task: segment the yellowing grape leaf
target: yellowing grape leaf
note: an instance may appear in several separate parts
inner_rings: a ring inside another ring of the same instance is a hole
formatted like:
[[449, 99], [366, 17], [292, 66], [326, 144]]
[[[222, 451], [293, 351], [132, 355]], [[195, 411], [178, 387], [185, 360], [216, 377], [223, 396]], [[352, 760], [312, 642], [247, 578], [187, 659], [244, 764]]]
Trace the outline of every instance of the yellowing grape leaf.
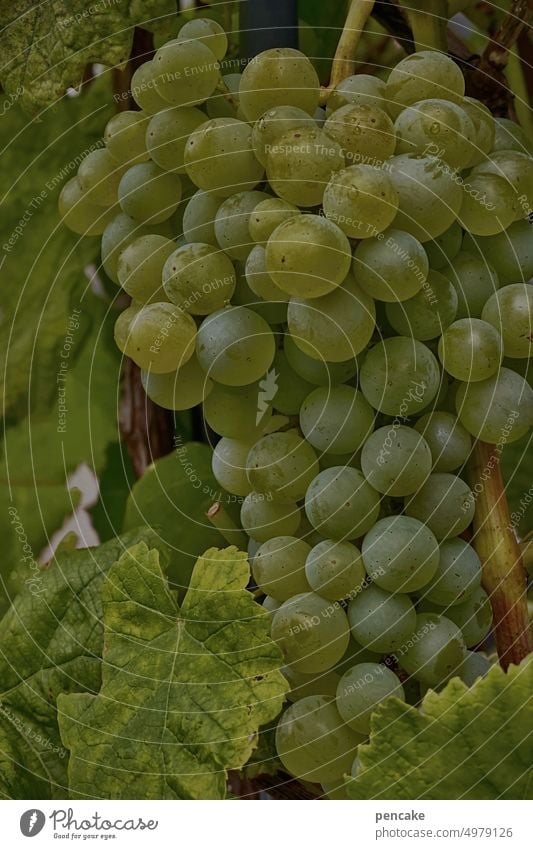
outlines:
[[533, 658], [529, 657], [519, 666], [511, 666], [506, 674], [497, 666], [491, 668], [487, 675], [468, 688], [457, 678], [452, 679], [440, 693], [429, 691], [425, 697], [420, 711], [395, 699], [387, 700], [373, 716], [370, 744], [359, 747], [360, 771], [355, 779], [346, 786], [350, 799], [529, 799], [533, 790], [532, 772], [533, 756]]
[[280, 652], [268, 635], [268, 619], [245, 588], [251, 575], [245, 554], [232, 547], [222, 550], [210, 549], [197, 561], [184, 602], [179, 609], [160, 568], [158, 552], [141, 543], [124, 554], [109, 573], [103, 588], [105, 634], [101, 690], [97, 697], [85, 694], [61, 696], [58, 701], [62, 741], [70, 750], [70, 791], [72, 798], [204, 799], [222, 798], [225, 793], [226, 771], [244, 766], [257, 744], [258, 728], [273, 719], [281, 708], [287, 684], [279, 669], [282, 663]]

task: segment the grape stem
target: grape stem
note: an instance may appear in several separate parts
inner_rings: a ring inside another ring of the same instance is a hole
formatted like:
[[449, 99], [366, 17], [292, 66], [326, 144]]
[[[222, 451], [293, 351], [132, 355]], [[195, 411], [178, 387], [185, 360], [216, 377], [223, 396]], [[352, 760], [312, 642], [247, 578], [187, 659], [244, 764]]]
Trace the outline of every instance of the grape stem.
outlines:
[[408, 20], [413, 34], [416, 50], [434, 50], [446, 53], [448, 49], [446, 31], [448, 16], [448, 0], [410, 0], [405, 5]]
[[338, 83], [354, 73], [356, 68], [355, 55], [362, 34], [373, 9], [375, 0], [352, 0], [347, 16], [345, 24], [338, 43], [335, 55], [333, 59], [330, 85], [322, 91], [322, 104], [326, 102], [330, 93]]
[[494, 632], [500, 664], [504, 670], [511, 664], [519, 664], [533, 649], [532, 637], [530, 633], [526, 594], [527, 580], [520, 547], [512, 525], [500, 465], [500, 452], [496, 446], [477, 441], [472, 452], [468, 469], [471, 487], [477, 495], [474, 522], [474, 545], [483, 565], [483, 585], [490, 598], [494, 619]]
[[230, 545], [234, 545], [240, 550], [246, 552], [248, 547], [248, 542], [246, 534], [238, 527], [220, 502], [215, 502], [209, 509], [206, 514], [208, 519]]

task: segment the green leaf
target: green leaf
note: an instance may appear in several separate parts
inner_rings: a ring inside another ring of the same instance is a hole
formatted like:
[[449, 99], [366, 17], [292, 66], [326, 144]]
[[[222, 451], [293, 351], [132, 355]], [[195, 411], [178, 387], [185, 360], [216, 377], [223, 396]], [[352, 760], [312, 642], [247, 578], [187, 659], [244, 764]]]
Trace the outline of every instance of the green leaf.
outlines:
[[105, 638], [101, 689], [99, 695], [69, 695], [58, 698], [62, 741], [71, 751], [69, 773], [72, 798], [202, 799], [224, 797], [226, 770], [242, 767], [256, 746], [259, 727], [273, 719], [281, 708], [287, 685], [279, 669], [282, 662], [280, 652], [268, 635], [268, 620], [245, 588], [251, 575], [245, 554], [232, 547], [222, 550], [210, 549], [197, 562], [183, 604], [179, 609], [159, 566], [158, 553], [141, 543], [125, 553], [110, 571], [103, 587]]
[[128, 500], [124, 525], [125, 530], [143, 524], [159, 530], [163, 541], [172, 550], [169, 577], [182, 588], [187, 586], [197, 557], [209, 547], [219, 547], [227, 544], [218, 531], [211, 526], [205, 515], [212, 503], [222, 497], [220, 488], [211, 471], [211, 449], [206, 445], [198, 443], [183, 443], [171, 454], [155, 462], [134, 486]]
[[112, 66], [124, 64], [130, 55], [134, 25], [149, 26], [153, 21], [176, 12], [176, 4], [171, 0], [116, 0], [112, 2], [97, 1], [92, 6], [80, 0], [56, 0], [52, 3], [35, 3], [31, 0], [16, 0], [10, 4], [3, 3], [0, 15], [1, 36], [0, 41], [4, 61], [1, 83], [9, 95], [18, 93], [23, 108], [31, 113], [60, 99], [69, 86], [77, 87], [81, 83], [85, 66], [90, 63], [101, 63]]
[[66, 798], [68, 785], [67, 774], [68, 753], [61, 741], [57, 723], [56, 700], [60, 693], [98, 691], [100, 683], [102, 645], [103, 637], [101, 587], [107, 572], [125, 549], [142, 539], [154, 545], [155, 537], [151, 531], [142, 528], [97, 548], [78, 550], [70, 550], [71, 541], [61, 547], [47, 569], [35, 570], [30, 582], [0, 623], [0, 679], [3, 691], [0, 697], [0, 796], [13, 799]]
[[360, 771], [354, 781], [348, 785], [349, 797], [355, 799], [516, 799], [531, 798], [533, 751], [532, 721], [533, 661], [532, 656], [519, 666], [511, 666], [506, 674], [497, 666], [491, 668], [487, 675], [468, 688], [457, 678], [452, 679], [440, 693], [429, 691], [425, 697], [420, 711], [395, 699], [387, 700], [373, 716], [370, 744], [359, 747]]

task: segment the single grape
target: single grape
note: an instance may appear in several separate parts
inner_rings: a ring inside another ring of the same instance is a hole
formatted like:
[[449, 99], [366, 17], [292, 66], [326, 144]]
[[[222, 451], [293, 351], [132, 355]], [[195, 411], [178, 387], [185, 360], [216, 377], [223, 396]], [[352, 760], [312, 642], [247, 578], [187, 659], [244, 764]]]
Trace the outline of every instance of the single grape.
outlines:
[[362, 394], [351, 386], [341, 385], [330, 388], [320, 387], [313, 390], [303, 402], [300, 412], [300, 427], [306, 439], [317, 451], [335, 454], [351, 454], [361, 446], [372, 430], [374, 422], [374, 412]]
[[370, 165], [359, 164], [350, 166], [333, 174], [324, 192], [323, 204], [325, 216], [336, 224], [349, 238], [370, 239], [389, 227], [397, 215], [399, 196], [389, 176], [378, 168]]
[[337, 225], [320, 216], [306, 214], [292, 218], [278, 226], [269, 238], [266, 249], [266, 267], [274, 282], [284, 291], [292, 295], [308, 298], [315, 298], [333, 291], [347, 276], [351, 263], [351, 251], [349, 241]]
[[533, 207], [533, 160], [530, 154], [513, 150], [509, 151], [499, 151], [494, 153], [475, 168], [472, 173], [471, 178], [480, 176], [495, 175], [504, 179], [513, 194], [515, 202], [515, 220], [527, 218], [528, 214]]
[[349, 771], [357, 750], [357, 746], [364, 738], [344, 724], [335, 706], [335, 700], [321, 695], [305, 697], [292, 705], [281, 716], [276, 731], [276, 750], [285, 769], [293, 776], [304, 781], [321, 782], [334, 781], [341, 778]]
[[385, 82], [377, 77], [366, 74], [355, 74], [340, 81], [330, 93], [327, 101], [326, 112], [328, 117], [338, 109], [349, 104], [377, 106], [382, 109], [386, 109], [385, 90]]
[[425, 243], [424, 246], [429, 262], [431, 268], [437, 270], [443, 270], [460, 253], [463, 237], [463, 232], [461, 227], [458, 222], [454, 222], [446, 231], [435, 239]]
[[457, 292], [449, 279], [437, 271], [430, 269], [426, 282], [416, 295], [404, 301], [386, 304], [386, 315], [390, 324], [400, 335], [407, 336], [411, 335], [422, 342], [439, 337], [454, 320], [457, 312], [458, 302]]
[[146, 302], [155, 297], [161, 302], [165, 297], [162, 286], [161, 279], [162, 271], [166, 261], [175, 249], [175, 242], [162, 236], [153, 234], [138, 237], [128, 244], [119, 255], [117, 266], [117, 275], [119, 283], [133, 299]]
[[439, 541], [440, 540], [459, 535], [470, 525], [473, 519], [475, 504], [474, 496], [467, 484], [460, 477], [447, 473], [432, 473], [423, 485], [416, 493], [405, 500], [405, 515], [415, 518], [426, 524]]
[[201, 368], [194, 354], [188, 361], [175, 372], [159, 374], [141, 370], [141, 382], [148, 397], [159, 406], [171, 410], [188, 410], [203, 402], [212, 390], [214, 384], [205, 374]]
[[90, 152], [84, 157], [79, 166], [77, 175], [80, 187], [83, 192], [88, 194], [88, 199], [91, 204], [109, 206], [117, 202], [118, 186], [124, 170], [110, 154], [108, 150], [99, 148]]
[[368, 295], [379, 300], [389, 302], [404, 301], [414, 296], [426, 284], [429, 267], [429, 261], [423, 246], [413, 235], [400, 230], [390, 229], [376, 237], [363, 240], [357, 246], [354, 253], [353, 272], [358, 283]]
[[246, 460], [250, 447], [250, 443], [228, 438], [222, 438], [215, 446], [212, 457], [212, 470], [215, 478], [222, 488], [233, 495], [244, 496], [248, 495], [252, 489], [248, 481], [246, 473]]
[[58, 210], [64, 224], [71, 230], [79, 235], [86, 236], [101, 235], [114, 220], [117, 214], [116, 206], [108, 208], [92, 202], [89, 195], [82, 190], [78, 178], [74, 177], [67, 181], [62, 188], [58, 201]]
[[507, 229], [516, 217], [516, 203], [513, 190], [505, 180], [496, 174], [486, 174], [476, 175], [472, 174], [465, 183], [463, 200], [459, 215], [459, 219], [463, 228], [476, 235], [487, 236], [495, 235]]
[[456, 396], [456, 410], [461, 423], [472, 436], [485, 442], [503, 445], [516, 441], [526, 434], [533, 423], [533, 390], [521, 376], [510, 369], [502, 367], [499, 372], [488, 379], [471, 384], [461, 383]]
[[433, 464], [433, 471], [440, 472], [453, 472], [467, 461], [472, 448], [472, 440], [470, 435], [454, 414], [444, 411], [436, 410], [420, 417], [414, 426], [417, 431], [423, 435], [431, 451]]
[[280, 137], [290, 130], [296, 130], [305, 126], [309, 129], [316, 129], [316, 124], [311, 115], [302, 109], [292, 106], [283, 105], [269, 109], [255, 122], [252, 133], [252, 145], [257, 159], [266, 167], [269, 153], [272, 147]]
[[164, 100], [158, 93], [155, 86], [155, 79], [153, 61], [149, 60], [137, 67], [132, 76], [130, 85], [132, 97], [139, 107], [146, 115], [153, 115], [162, 110], [168, 109], [168, 101]]
[[326, 134], [340, 145], [344, 153], [346, 164], [365, 163], [369, 165], [379, 165], [394, 154], [396, 145], [396, 132], [392, 121], [384, 109], [376, 105], [364, 104], [349, 104], [339, 108], [332, 113], [326, 121], [324, 127]]
[[416, 611], [408, 595], [398, 593], [392, 594], [374, 585], [369, 585], [350, 602], [348, 608], [348, 619], [353, 637], [359, 644], [376, 652], [385, 653], [395, 652], [407, 642], [413, 634], [416, 624]]
[[248, 191], [244, 192], [238, 192], [224, 201], [218, 209], [215, 220], [215, 235], [219, 245], [232, 259], [245, 261], [253, 246], [249, 232], [249, 224], [251, 215], [257, 204], [269, 197], [264, 192], [256, 191]]
[[370, 349], [361, 367], [360, 378], [361, 390], [373, 408], [388, 415], [405, 417], [428, 406], [437, 394], [440, 380], [440, 370], [436, 359], [430, 350], [422, 343], [414, 339], [399, 336], [386, 339]]
[[183, 234], [188, 243], [200, 242], [216, 246], [218, 245], [215, 234], [214, 224], [216, 215], [223, 200], [199, 189], [189, 200], [185, 209], [183, 219]]
[[444, 609], [445, 616], [455, 624], [461, 631], [464, 642], [467, 648], [471, 648], [483, 642], [489, 633], [492, 625], [493, 615], [489, 597], [482, 587], [478, 585], [462, 604], [449, 606]]
[[351, 467], [336, 466], [321, 471], [310, 484], [305, 497], [305, 512], [312, 526], [324, 536], [337, 540], [353, 540], [361, 536], [373, 526], [379, 514], [380, 496], [368, 483], [360, 471]]
[[150, 156], [145, 143], [146, 128], [150, 117], [143, 112], [129, 111], [121, 111], [116, 114], [107, 122], [104, 132], [104, 140], [109, 154], [121, 164], [133, 165], [137, 163], [149, 161]]
[[140, 163], [130, 167], [121, 178], [118, 189], [118, 197], [122, 211], [136, 220], [148, 224], [156, 224], [169, 218], [177, 209], [181, 196], [181, 183], [178, 176], [165, 171], [153, 163]]
[[256, 491], [267, 493], [279, 501], [297, 501], [303, 498], [310, 484], [318, 473], [318, 463], [314, 449], [294, 429], [264, 436], [252, 447], [248, 455], [247, 464], [248, 479]]
[[[489, 263], [494, 268], [502, 283], [515, 283], [522, 282], [527, 283], [533, 275], [533, 224], [526, 220], [514, 222], [507, 230], [494, 236], [471, 236], [467, 233], [463, 244], [464, 249], [480, 255], [485, 263]], [[493, 293], [489, 291], [487, 298]]]
[[515, 150], [524, 153], [533, 154], [533, 147], [523, 127], [511, 120], [500, 117], [494, 117], [494, 140], [491, 152]]
[[503, 357], [503, 348], [500, 335], [492, 325], [480, 319], [465, 318], [454, 322], [444, 332], [439, 341], [438, 350], [439, 358], [447, 372], [460, 381], [474, 382], [483, 381], [498, 371]]
[[391, 71], [387, 81], [385, 94], [389, 111], [395, 119], [403, 108], [419, 101], [434, 98], [439, 98], [461, 104], [465, 89], [465, 83], [461, 68], [450, 58], [441, 52], [426, 50], [417, 52], [401, 60]]
[[480, 586], [482, 577], [481, 562], [473, 547], [460, 538], [446, 540], [440, 544], [440, 556], [437, 569], [433, 576], [420, 592], [422, 598], [435, 604], [443, 606], [462, 604]]
[[262, 607], [267, 611], [271, 618], [272, 614], [278, 609], [281, 603], [269, 596], [265, 596], [265, 597], [262, 603]]
[[217, 58], [210, 48], [199, 40], [179, 40], [175, 39], [166, 43], [156, 51], [153, 61], [154, 80], [157, 92], [162, 98], [175, 106], [192, 106], [204, 102], [213, 92], [220, 78], [219, 66]]
[[208, 18], [195, 18], [186, 22], [179, 31], [178, 40], [185, 40], [190, 39], [202, 43], [208, 47], [219, 61], [223, 59], [227, 51], [228, 45], [228, 38], [222, 26], [215, 20]]
[[533, 287], [528, 284], [519, 283], [503, 287], [488, 299], [482, 311], [482, 319], [492, 325], [502, 337], [505, 356], [512, 358], [530, 358], [533, 353]]
[[259, 299], [272, 302], [281, 302], [288, 303], [290, 296], [276, 285], [266, 270], [266, 252], [264, 247], [260, 245], [256, 245], [250, 252], [246, 260], [245, 269], [246, 280], [250, 288]]
[[484, 305], [488, 299], [501, 285], [497, 274], [493, 267], [481, 256], [469, 250], [463, 250], [453, 258], [450, 264], [443, 268], [442, 272], [453, 284], [457, 292], [458, 302], [456, 319], [460, 319], [469, 317], [480, 318]]
[[192, 317], [168, 303], [151, 303], [140, 308], [132, 320], [128, 342], [124, 351], [141, 368], [156, 374], [162, 374], [175, 371], [184, 365], [193, 355], [196, 326]]
[[413, 153], [418, 154], [429, 154], [437, 156], [454, 169], [466, 168], [472, 158], [472, 146], [475, 136], [475, 129], [467, 112], [457, 104], [445, 99], [432, 98], [418, 101], [402, 110], [393, 126], [398, 138], [396, 150], [397, 154]]
[[349, 643], [349, 628], [346, 614], [340, 605], [331, 602], [312, 592], [307, 592], [296, 595], [284, 602], [275, 613], [272, 621], [271, 632], [272, 639], [278, 643], [286, 662], [298, 672], [311, 673], [321, 672], [331, 668], [341, 659]]
[[274, 48], [259, 53], [248, 63], [243, 71], [240, 88], [240, 100], [241, 106], [248, 120], [253, 122], [260, 118], [266, 111], [279, 106], [292, 106], [300, 108], [310, 115], [314, 113], [319, 101], [320, 83], [316, 72], [310, 60], [300, 51], [290, 48]]
[[466, 650], [466, 655], [459, 674], [462, 681], [469, 687], [473, 686], [476, 681], [487, 674], [492, 665], [489, 659], [484, 655], [479, 652]]
[[240, 386], [252, 383], [260, 379], [270, 367], [275, 353], [275, 343], [273, 334], [267, 323], [256, 313], [242, 306], [231, 306], [212, 313], [204, 320], [198, 330], [196, 350], [200, 364], [213, 380], [232, 386]]
[[292, 204], [280, 198], [268, 198], [259, 203], [253, 210], [249, 220], [249, 232], [252, 239], [260, 245], [265, 246], [270, 236], [279, 225], [288, 220], [300, 214], [300, 210]]
[[416, 618], [415, 633], [411, 644], [398, 654], [398, 659], [403, 669], [422, 683], [432, 687], [445, 683], [449, 678], [459, 673], [466, 655], [465, 644], [460, 629], [449, 618], [430, 613], [421, 613]]
[[120, 313], [115, 322], [114, 329], [114, 336], [115, 342], [119, 350], [124, 353], [129, 342], [132, 321], [142, 307], [133, 301], [127, 308]]
[[495, 120], [487, 106], [481, 102], [471, 97], [466, 97], [461, 100], [461, 106], [471, 120], [473, 126], [474, 132], [471, 148], [471, 157], [467, 165], [471, 167], [476, 165], [483, 161], [491, 150], [493, 146], [495, 135]]
[[334, 601], [351, 597], [360, 591], [365, 579], [366, 575], [359, 548], [348, 542], [337, 542], [333, 540], [323, 540], [313, 547], [308, 554], [305, 566], [305, 572], [307, 580], [312, 590], [324, 598]]
[[308, 696], [326, 696], [335, 698], [336, 692], [340, 677], [336, 672], [329, 670], [321, 673], [309, 674], [298, 672], [288, 665], [281, 669], [283, 675], [291, 686], [291, 690], [287, 695], [287, 699], [293, 703]]
[[391, 516], [379, 520], [364, 538], [362, 546], [362, 557], [368, 575], [377, 586], [390, 592], [410, 593], [423, 587], [433, 578], [439, 563], [439, 545], [434, 535], [422, 522], [407, 516]]
[[255, 556], [253, 566], [253, 575], [257, 585], [261, 590], [281, 602], [286, 601], [297, 594], [309, 592], [310, 587], [306, 578], [305, 566], [307, 557], [312, 548], [302, 540], [292, 536], [279, 536], [271, 539], [261, 545]]
[[184, 160], [184, 153], [187, 140], [191, 133], [207, 120], [206, 115], [195, 107], [178, 107], [166, 109], [153, 116], [149, 121], [146, 132], [146, 145], [152, 159], [162, 169], [179, 173], [185, 173]]
[[294, 130], [289, 130], [277, 139], [270, 147], [267, 157], [266, 171], [268, 180], [274, 192], [280, 197], [300, 207], [313, 207], [322, 203], [325, 189], [333, 173], [344, 168], [345, 162], [341, 147], [327, 136], [321, 128], [304, 126]]
[[236, 189], [244, 191], [254, 188], [263, 177], [263, 168], [254, 155], [251, 144], [251, 127], [246, 123], [234, 118], [221, 118], [208, 121], [196, 129], [188, 138], [185, 148], [184, 163], [188, 175], [196, 186], [219, 197], [225, 198], [235, 193]]
[[232, 387], [214, 383], [212, 391], [205, 400], [203, 410], [206, 421], [213, 430], [222, 436], [240, 440], [256, 441], [260, 436], [262, 428], [267, 426], [272, 414], [272, 404], [265, 401], [264, 408], [260, 408], [259, 401], [261, 391], [258, 382], [242, 387]]
[[166, 295], [171, 302], [193, 315], [207, 315], [221, 309], [228, 304], [233, 294], [236, 283], [235, 272], [231, 261], [224, 252], [208, 244], [193, 243], [184, 245], [173, 252], [167, 259], [162, 270], [162, 281]]
[[363, 447], [361, 457], [361, 468], [369, 484], [380, 493], [396, 497], [406, 496], [416, 491], [428, 477], [431, 471], [432, 461], [430, 448], [423, 437], [412, 428], [395, 424], [381, 427], [368, 437]]
[[252, 492], [246, 496], [242, 504], [240, 517], [242, 526], [249, 536], [261, 543], [265, 542], [272, 538], [282, 536], [293, 536], [297, 530], [300, 522], [300, 509], [296, 503], [287, 503], [270, 500], [264, 494]]
[[404, 691], [399, 679], [391, 670], [381, 664], [362, 663], [355, 666], [344, 674], [338, 686], [336, 697], [336, 706], [343, 720], [349, 727], [366, 736], [370, 733], [371, 716], [378, 706], [391, 697], [405, 699]]
[[330, 362], [323, 358], [319, 360], [309, 356], [302, 351], [290, 334], [285, 334], [284, 339], [284, 352], [290, 365], [298, 375], [310, 383], [322, 386], [331, 386], [351, 380], [357, 372], [357, 361], [353, 358], [340, 362]]

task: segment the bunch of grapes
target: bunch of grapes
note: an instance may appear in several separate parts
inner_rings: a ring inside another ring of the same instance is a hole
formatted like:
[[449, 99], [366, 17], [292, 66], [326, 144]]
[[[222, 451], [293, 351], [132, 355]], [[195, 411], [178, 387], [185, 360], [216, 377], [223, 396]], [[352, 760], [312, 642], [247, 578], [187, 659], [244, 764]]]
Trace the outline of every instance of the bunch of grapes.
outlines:
[[463, 476], [474, 438], [501, 445], [521, 438], [533, 424], [533, 392], [526, 378], [532, 342], [533, 240], [529, 214], [533, 206], [533, 161], [524, 131], [466, 95], [459, 66], [440, 52], [420, 52], [399, 61], [386, 82], [366, 75], [351, 76], [332, 90], [323, 109], [318, 76], [307, 57], [295, 49], [267, 49], [238, 73], [220, 76], [228, 39], [216, 22], [195, 19], [134, 73], [131, 93], [140, 110], [120, 112], [105, 126], [105, 147], [88, 154], [60, 197], [65, 224], [79, 234], [100, 235], [104, 273], [132, 297], [116, 324], [116, 345], [139, 365], [146, 394], [165, 409], [184, 410], [202, 403], [206, 423], [220, 438], [213, 452], [213, 472], [223, 490], [241, 501], [240, 521], [249, 538], [249, 556], [273, 637], [283, 652], [291, 702], [277, 727], [277, 749], [285, 770], [334, 794], [345, 773], [357, 772], [356, 746], [368, 736], [371, 711], [391, 695], [415, 704], [426, 687], [440, 688], [453, 674], [470, 683], [486, 670], [488, 659], [475, 651], [491, 630], [491, 606], [481, 583], [481, 563], [467, 535], [476, 500]]

